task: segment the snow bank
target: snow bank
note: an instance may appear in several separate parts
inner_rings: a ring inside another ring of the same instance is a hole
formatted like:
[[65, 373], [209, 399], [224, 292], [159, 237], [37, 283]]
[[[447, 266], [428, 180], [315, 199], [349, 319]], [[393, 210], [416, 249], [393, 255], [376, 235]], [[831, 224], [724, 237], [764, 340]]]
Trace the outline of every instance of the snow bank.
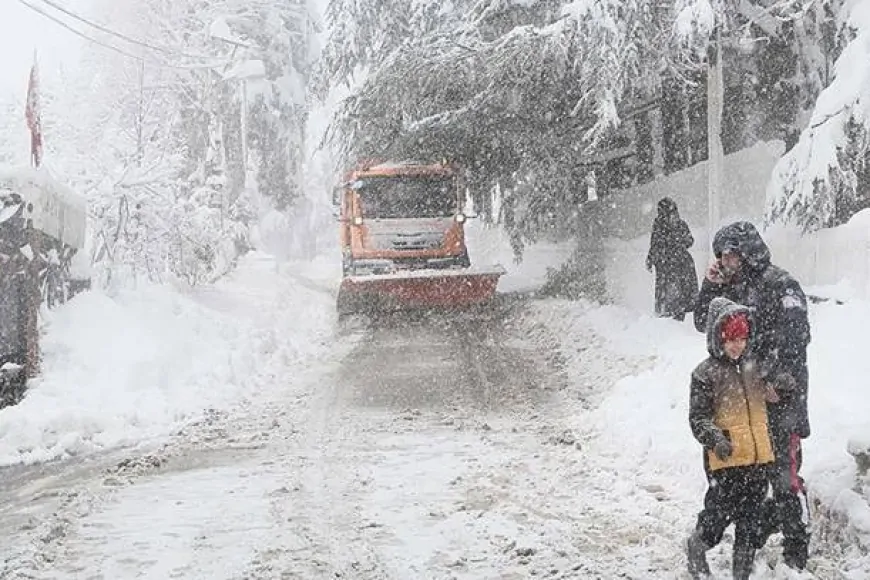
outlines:
[[0, 465], [37, 462], [114, 447], [153, 441], [202, 416], [205, 409], [225, 409], [272, 383], [271, 376], [287, 373], [287, 366], [302, 364], [328, 347], [324, 338], [332, 329], [331, 297], [321, 289], [280, 272], [273, 261], [264, 255], [248, 255], [232, 276], [211, 287], [197, 288], [185, 295], [167, 286], [148, 286], [111, 296], [95, 291], [79, 295], [62, 308], [49, 313], [43, 343], [43, 372], [20, 405], [0, 410]]
[[[592, 445], [586, 449], [589, 455], [601, 454], [612, 470], [624, 477], [619, 484], [629, 496], [630, 488], [662, 486], [672, 498], [699, 505], [705, 484], [701, 463], [701, 452], [688, 427], [689, 374], [706, 356], [705, 338], [687, 321], [682, 323], [667, 319], [663, 320], [618, 306], [597, 307], [584, 301], [574, 304], [552, 301], [560, 313], [549, 322], [570, 342], [590, 335], [590, 330], [607, 341], [609, 351], [625, 356], [624, 377], [604, 393], [591, 414], [579, 414], [574, 430], [596, 435]], [[590, 364], [583, 349], [567, 354], [569, 369]], [[690, 508], [686, 516], [695, 516]], [[637, 360], [636, 367], [626, 366]]]
[[[546, 301], [541, 307], [549, 324], [569, 345], [581, 344], [593, 334], [605, 338], [608, 350], [625, 356], [622, 379], [593, 397], [583, 396], [584, 384], [572, 386], [593, 409], [589, 413], [577, 411], [569, 400], [562, 411], [570, 417], [568, 426], [584, 440], [585, 468], [600, 472], [600, 477], [612, 478], [613, 494], [626, 498], [617, 509], [641, 520], [652, 512], [672, 521], [676, 533], [688, 533], [700, 508], [706, 486], [701, 460], [701, 447], [692, 437], [688, 423], [689, 383], [691, 370], [706, 357], [704, 335], [695, 331], [691, 323], [655, 318], [624, 307], [596, 305], [584, 302]], [[866, 396], [870, 359], [866, 354], [867, 329], [870, 325], [870, 301], [855, 299], [843, 305], [829, 302], [811, 306], [812, 342], [809, 349], [811, 437], [804, 441], [804, 474], [812, 497], [820, 501], [823, 507], [845, 515], [851, 530], [865, 546], [870, 546], [870, 506], [866, 497], [856, 490], [856, 464], [847, 450], [850, 441], [870, 440], [870, 397]], [[564, 349], [570, 376], [589, 377], [589, 366], [600, 363], [590, 360], [584, 348]], [[863, 563], [851, 578], [866, 578], [870, 570], [870, 562]], [[607, 385], [613, 378], [613, 369], [605, 369], [601, 380]], [[714, 555], [715, 565], [728, 565], [725, 557]]]
[[484, 224], [480, 219], [472, 219], [465, 225], [466, 242], [472, 264], [481, 267], [500, 265], [507, 271], [499, 280], [498, 292], [520, 292], [540, 289], [547, 280], [548, 270], [557, 267], [569, 259], [576, 244], [571, 240], [560, 243], [542, 242], [529, 245], [524, 249], [522, 260], [517, 262], [508, 235], [501, 226]]
[[227, 405], [239, 392], [239, 378], [253, 370], [237, 357], [234, 346], [245, 340], [238, 328], [165, 288], [153, 287], [112, 298], [97, 292], [85, 293], [52, 315], [43, 344], [43, 374], [20, 405], [0, 411], [0, 464], [41, 461], [90, 450], [130, 443], [165, 432], [166, 428], [198, 414], [206, 407]]
[[[807, 475], [812, 489], [826, 505], [836, 507], [842, 503], [855, 483], [856, 464], [848, 449], [850, 440], [868, 439], [870, 435], [870, 397], [867, 397], [867, 380], [870, 375], [870, 358], [866, 355], [867, 330], [870, 326], [870, 300], [852, 300], [841, 305], [831, 302], [822, 303], [810, 309], [813, 340], [808, 351], [810, 375], [810, 417], [813, 434], [805, 443], [806, 453]], [[848, 510], [851, 522], [870, 536], [870, 508], [865, 497], [862, 503], [852, 505]]]
[[802, 236], [795, 228], [781, 227], [772, 228], [763, 234], [768, 241], [774, 260], [794, 274], [806, 286], [844, 286], [850, 289], [849, 293], [854, 296], [870, 299], [870, 210], [863, 210], [852, 217], [849, 222], [839, 227], [821, 230]]

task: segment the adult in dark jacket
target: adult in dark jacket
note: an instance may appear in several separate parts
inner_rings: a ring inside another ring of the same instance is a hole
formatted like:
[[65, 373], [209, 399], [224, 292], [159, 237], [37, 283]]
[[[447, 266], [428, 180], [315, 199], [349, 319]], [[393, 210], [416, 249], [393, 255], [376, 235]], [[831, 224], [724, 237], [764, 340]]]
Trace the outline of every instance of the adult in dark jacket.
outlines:
[[754, 226], [750, 222], [738, 221], [721, 228], [714, 237], [713, 248], [716, 259], [708, 270], [701, 286], [694, 314], [695, 327], [700, 331], [706, 331], [709, 304], [715, 297], [722, 296], [750, 308], [757, 325], [757, 332], [753, 348], [753, 357], [757, 360], [762, 378], [776, 389], [779, 401], [768, 403], [768, 418], [776, 459], [770, 482], [774, 493], [773, 503], [765, 506], [765, 532], [762, 536], [762, 542], [778, 527], [784, 535], [783, 552], [785, 563], [793, 568], [804, 569], [807, 561], [809, 536], [808, 523], [809, 510], [803, 480], [799, 475], [802, 459], [801, 440], [811, 435], [807, 409], [808, 381], [806, 350], [811, 339], [806, 297], [799, 283], [786, 271], [770, 263], [770, 250]]
[[695, 302], [698, 289], [698, 280], [693, 259], [688, 250], [695, 242], [686, 222], [680, 218], [676, 203], [666, 196], [658, 202], [657, 215], [653, 223], [649, 250], [646, 260], [646, 266], [649, 271], [655, 268], [656, 275], [655, 290], [655, 311], [658, 316], [683, 320], [686, 312], [690, 312]]
[[704, 500], [704, 509], [699, 513], [695, 530], [687, 542], [688, 570], [693, 579], [707, 577], [710, 572], [705, 553], [720, 542], [725, 530], [733, 521], [735, 525], [732, 566], [734, 580], [749, 580], [761, 529], [760, 512], [768, 487], [769, 469], [775, 460], [767, 422], [766, 401], [774, 396], [770, 388], [759, 376], [750, 349], [755, 326], [748, 309], [722, 297], [716, 297], [710, 304], [707, 326], [707, 347], [709, 355], [692, 373], [691, 382], [689, 421], [692, 432], [705, 451], [703, 464], [709, 485]]

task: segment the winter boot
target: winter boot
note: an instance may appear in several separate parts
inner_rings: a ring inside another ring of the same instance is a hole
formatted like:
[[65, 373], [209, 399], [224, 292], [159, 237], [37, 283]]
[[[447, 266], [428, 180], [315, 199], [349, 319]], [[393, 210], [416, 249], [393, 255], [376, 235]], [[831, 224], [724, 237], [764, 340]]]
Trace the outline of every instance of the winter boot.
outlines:
[[798, 538], [788, 537], [783, 539], [783, 561], [789, 567], [796, 570], [805, 570], [808, 559], [808, 538]]
[[748, 546], [735, 546], [732, 557], [732, 572], [734, 580], [748, 580], [750, 576], [753, 566], [756, 549]]
[[697, 530], [687, 539], [686, 551], [687, 555], [688, 571], [693, 580], [701, 580], [710, 576], [710, 570], [706, 557], [706, 553], [711, 547], [701, 538], [700, 534]]

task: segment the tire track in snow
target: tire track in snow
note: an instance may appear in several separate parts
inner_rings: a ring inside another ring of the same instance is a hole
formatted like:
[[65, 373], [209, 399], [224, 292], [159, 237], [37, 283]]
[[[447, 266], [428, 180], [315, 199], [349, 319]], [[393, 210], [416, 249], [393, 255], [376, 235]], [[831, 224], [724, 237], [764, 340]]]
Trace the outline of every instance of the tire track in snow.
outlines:
[[[241, 408], [188, 429], [166, 448], [87, 478], [67, 491], [55, 516], [31, 538], [40, 558], [25, 573], [48, 578], [62, 560], [70, 577], [114, 578], [110, 570], [164, 571], [160, 577], [266, 579], [278, 578], [387, 580], [413, 578], [444, 580], [551, 578], [676, 578], [682, 569], [682, 528], [697, 508], [697, 497], [689, 505], [636, 473], [620, 473], [610, 450], [585, 423], [617, 379], [649, 368], [650, 360], [616, 354], [590, 327], [576, 343], [562, 344], [538, 311], [520, 308], [484, 324], [406, 325], [372, 328], [338, 342], [325, 362], [343, 365], [335, 370], [311, 369], [305, 377], [280, 377]], [[176, 548], [174, 562], [154, 561], [160, 538]], [[160, 514], [147, 501], [157, 493], [178, 509]], [[127, 559], [117, 542], [108, 554], [98, 549], [110, 537], [127, 538]], [[232, 575], [215, 575], [212, 565], [233, 563]], [[196, 530], [178, 527], [171, 520], [179, 512]], [[414, 367], [433, 374], [435, 380], [414, 379]], [[723, 552], [715, 552], [711, 559], [721, 567]], [[580, 350], [580, 364], [565, 365]]]
[[[151, 448], [151, 452], [122, 450], [95, 457], [95, 467], [83, 469], [79, 459], [73, 460], [71, 470], [47, 468], [25, 469], [18, 482], [10, 482], [0, 490], [0, 498], [22, 497], [18, 503], [6, 501], [0, 530], [11, 545], [0, 561], [0, 579], [89, 575], [93, 578], [124, 577], [104, 570], [104, 564], [119, 565], [116, 555], [93, 550], [112, 536], [113, 530], [137, 543], [122, 550], [132, 552], [127, 565], [141, 567], [142, 574], [162, 563], [151, 557], [135, 563], [137, 550], [145, 551], [164, 526], [178, 540], [171, 513], [138, 513], [135, 508], [149, 510], [143, 494], [156, 491], [189, 507], [198, 503], [183, 492], [185, 487], [207, 485], [211, 487], [201, 503], [222, 498], [223, 492], [260, 506], [283, 487], [269, 483], [286, 480], [286, 474], [275, 470], [272, 452], [288, 457], [299, 453], [297, 426], [287, 416], [296, 412], [301, 416], [314, 389], [300, 373], [307, 373], [312, 383], [321, 366], [340, 359], [357, 337], [338, 338], [328, 349], [314, 348], [307, 360], [294, 356], [294, 344], [281, 341], [282, 329], [293, 322], [293, 312], [282, 308], [284, 286], [242, 292], [244, 299], [214, 290], [209, 297], [221, 307], [237, 310], [240, 317], [253, 316], [255, 323], [265, 323], [263, 351], [263, 366], [258, 387], [230, 413], [206, 413], [205, 419], [174, 434], [166, 445]], [[184, 548], [192, 554], [192, 561], [178, 566], [173, 573], [196, 578], [197, 557], [204, 568], [216, 558], [205, 538], [193, 538], [191, 545]], [[185, 518], [202, 526], [203, 535], [213, 534], [216, 539], [229, 533], [212, 515], [222, 510], [192, 512], [187, 509]], [[142, 516], [143, 527], [151, 526], [151, 537], [133, 539], [136, 531], [124, 527], [118, 519], [124, 513]], [[265, 307], [279, 315], [263, 318]], [[258, 489], [252, 481], [262, 481], [265, 488]], [[243, 530], [246, 522], [235, 521]]]
[[[356, 443], [350, 436], [356, 432], [346, 417], [342, 417], [339, 391], [336, 384], [320, 380], [304, 420], [304, 430], [293, 449], [300, 458], [300, 462], [277, 462], [281, 470], [295, 470], [293, 488], [273, 497], [271, 507], [272, 517], [284, 530], [278, 530], [275, 540], [260, 549], [245, 573], [240, 577], [246, 580], [264, 580], [268, 578], [352, 578], [362, 580], [385, 580], [393, 577], [385, 569], [375, 548], [369, 545], [363, 533], [366, 525], [357, 510], [355, 498], [366, 480], [360, 473], [361, 467], [345, 461], [344, 454], [349, 453]], [[292, 534], [296, 541], [287, 541]]]

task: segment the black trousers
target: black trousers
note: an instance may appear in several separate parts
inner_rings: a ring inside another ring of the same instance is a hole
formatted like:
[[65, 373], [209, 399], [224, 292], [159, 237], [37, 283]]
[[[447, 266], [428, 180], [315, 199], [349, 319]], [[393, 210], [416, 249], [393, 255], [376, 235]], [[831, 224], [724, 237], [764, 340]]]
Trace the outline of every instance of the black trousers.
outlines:
[[705, 543], [711, 547], [720, 543], [725, 530], [731, 523], [735, 523], [735, 548], [742, 547], [753, 548], [758, 544], [761, 533], [761, 506], [766, 496], [769, 482], [769, 465], [755, 465], [751, 466], [729, 468], [713, 471], [707, 469], [708, 487], [704, 500], [704, 508], [698, 515], [696, 529]]
[[783, 553], [786, 558], [799, 562], [805, 561], [807, 557], [809, 538], [809, 507], [803, 479], [800, 475], [802, 460], [801, 439], [783, 420], [777, 412], [769, 413], [770, 429], [776, 460], [773, 468], [770, 472], [770, 482], [773, 493], [772, 502], [768, 501], [761, 511], [766, 521], [762, 524], [770, 529], [780, 529], [783, 535]]

